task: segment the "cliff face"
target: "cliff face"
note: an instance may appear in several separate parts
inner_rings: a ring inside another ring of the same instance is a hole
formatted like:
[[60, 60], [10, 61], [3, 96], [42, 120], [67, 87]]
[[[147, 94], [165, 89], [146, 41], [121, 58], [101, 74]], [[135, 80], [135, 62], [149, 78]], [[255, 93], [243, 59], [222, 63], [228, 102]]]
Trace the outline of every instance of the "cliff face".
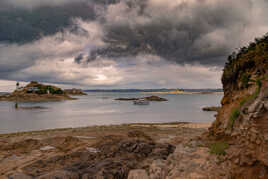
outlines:
[[235, 178], [268, 178], [268, 34], [262, 38], [257, 39], [247, 47], [242, 48], [238, 53], [234, 53], [229, 57], [223, 73], [222, 80], [224, 91], [224, 96], [221, 102], [222, 106], [217, 116], [217, 119], [209, 130], [209, 136], [215, 139], [227, 142], [230, 146], [227, 152], [227, 158], [231, 161], [232, 167], [232, 176]]

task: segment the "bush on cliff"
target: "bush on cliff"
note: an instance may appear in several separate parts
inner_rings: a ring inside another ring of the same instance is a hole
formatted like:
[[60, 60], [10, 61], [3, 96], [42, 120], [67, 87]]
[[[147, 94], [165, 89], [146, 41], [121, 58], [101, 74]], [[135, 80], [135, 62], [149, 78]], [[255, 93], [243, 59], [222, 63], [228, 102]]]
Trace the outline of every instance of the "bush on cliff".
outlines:
[[[238, 52], [234, 52], [228, 57], [228, 61], [225, 66], [224, 72], [222, 77], [222, 81], [225, 91], [235, 90], [239, 90], [241, 87], [243, 88], [248, 87], [248, 82], [250, 81], [250, 77], [246, 74], [250, 74], [254, 71], [255, 71], [257, 76], [259, 76], [264, 75], [266, 70], [268, 67], [268, 33], [261, 38], [257, 38], [256, 37], [255, 42], [250, 43], [247, 47], [242, 47]], [[239, 81], [243, 82], [242, 83], [242, 86], [239, 86]]]

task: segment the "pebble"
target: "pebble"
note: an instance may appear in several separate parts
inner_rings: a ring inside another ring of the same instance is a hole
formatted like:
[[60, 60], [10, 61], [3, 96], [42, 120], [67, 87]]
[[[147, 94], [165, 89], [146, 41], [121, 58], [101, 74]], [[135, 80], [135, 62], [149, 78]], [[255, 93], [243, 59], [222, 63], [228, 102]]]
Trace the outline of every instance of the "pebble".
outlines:
[[45, 147], [41, 147], [40, 150], [43, 151], [54, 150], [56, 148], [52, 146], [43, 146]]

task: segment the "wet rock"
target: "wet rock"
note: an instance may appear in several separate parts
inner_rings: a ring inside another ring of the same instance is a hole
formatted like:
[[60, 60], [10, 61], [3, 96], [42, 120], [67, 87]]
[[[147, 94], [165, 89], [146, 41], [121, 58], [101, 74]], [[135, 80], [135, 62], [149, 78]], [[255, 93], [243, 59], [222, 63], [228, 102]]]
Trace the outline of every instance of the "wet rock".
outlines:
[[137, 130], [133, 130], [128, 132], [128, 137], [135, 138], [145, 139], [146, 140], [153, 141], [153, 139], [149, 136], [144, 133], [144, 132]]
[[[41, 175], [43, 179], [56, 178], [54, 177], [76, 179], [77, 176], [84, 179], [100, 178], [107, 179], [105, 178], [127, 179], [130, 170], [137, 169], [149, 168], [150, 163], [147, 162], [160, 159], [162, 160], [167, 158], [174, 150], [174, 146], [167, 144], [159, 144], [140, 136], [141, 133], [133, 132], [131, 136], [135, 136], [130, 138], [121, 138], [118, 136], [111, 136], [105, 137], [100, 141], [92, 146], [88, 147], [84, 147], [82, 151], [75, 152], [51, 157], [50, 159], [37, 161], [23, 168], [23, 171], [29, 175], [36, 177]], [[47, 172], [52, 170], [56, 171], [47, 174]], [[138, 173], [134, 173], [133, 177]]]
[[146, 97], [143, 99], [150, 101], [169, 101], [167, 99], [156, 96], [149, 96], [151, 97]]
[[132, 170], [129, 172], [128, 179], [149, 179], [149, 177], [146, 171], [141, 169], [135, 169], [137, 170]]

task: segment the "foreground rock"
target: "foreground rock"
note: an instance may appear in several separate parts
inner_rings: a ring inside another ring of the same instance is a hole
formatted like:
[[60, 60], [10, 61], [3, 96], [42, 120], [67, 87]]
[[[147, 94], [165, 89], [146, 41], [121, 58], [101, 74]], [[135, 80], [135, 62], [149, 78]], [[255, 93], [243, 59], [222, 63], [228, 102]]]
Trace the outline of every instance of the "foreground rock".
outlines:
[[162, 101], [169, 101], [167, 99], [156, 96], [148, 96], [150, 97], [136, 98], [118, 98], [114, 100], [125, 101], [131, 101], [140, 100], [155, 101], [161, 102]]
[[[0, 178], [11, 178], [15, 179], [26, 178], [75, 178], [101, 178], [122, 179], [133, 178], [146, 179], [149, 177], [154, 179], [167, 178], [172, 175], [170, 172], [176, 169], [175, 161], [181, 160], [178, 155], [171, 157], [175, 150], [175, 146], [189, 146], [188, 142], [205, 132], [206, 128], [186, 128], [184, 123], [179, 124], [158, 124], [154, 126], [152, 124], [113, 126], [105, 126], [74, 129], [70, 129], [46, 131], [5, 135], [0, 136]], [[194, 158], [186, 155], [189, 166]], [[200, 143], [196, 143], [193, 147], [200, 146]], [[190, 156], [191, 150], [187, 150]]]
[[15, 90], [15, 91], [8, 95], [2, 96], [0, 96], [0, 101], [11, 101], [26, 102], [30, 102], [49, 101], [55, 101], [68, 100], [72, 100], [75, 98], [71, 98], [68, 94], [65, 94], [63, 90], [57, 87], [49, 85], [44, 85], [37, 82], [32, 82], [30, 83], [24, 87], [21, 87]]

